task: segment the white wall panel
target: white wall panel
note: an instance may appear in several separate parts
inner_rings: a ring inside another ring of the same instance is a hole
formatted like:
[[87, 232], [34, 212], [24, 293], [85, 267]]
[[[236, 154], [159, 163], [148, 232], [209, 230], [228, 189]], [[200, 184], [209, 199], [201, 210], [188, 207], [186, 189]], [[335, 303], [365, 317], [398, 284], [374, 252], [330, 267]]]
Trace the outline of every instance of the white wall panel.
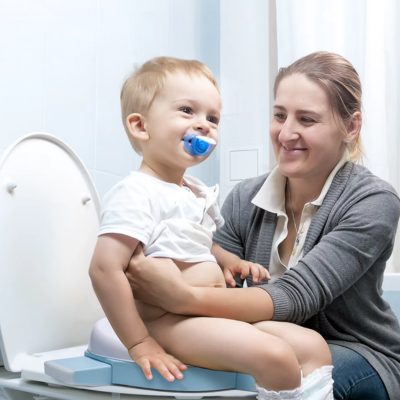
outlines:
[[88, 0], [84, 2], [77, 0], [67, 2], [61, 0], [57, 1], [48, 1], [46, 5], [48, 9], [46, 43], [45, 88], [45, 113], [44, 130], [64, 140], [72, 147], [88, 168], [94, 168], [93, 151], [95, 133], [94, 126], [95, 104], [95, 91], [96, 43], [96, 22], [97, 0]]
[[112, 174], [104, 173], [105, 172], [94, 171], [94, 180], [96, 183], [96, 187], [101, 200], [104, 196], [110, 189], [112, 187], [120, 181], [123, 177]]
[[221, 125], [220, 142], [221, 173], [220, 171], [221, 200], [224, 200], [235, 182], [230, 182], [229, 159], [231, 150], [246, 150], [257, 149], [258, 153], [259, 164], [257, 168], [259, 175], [267, 170], [269, 162], [269, 129], [272, 95], [271, 78], [275, 76], [277, 63], [276, 54], [275, 1], [252, 0], [251, 4], [238, 0], [221, 0], [220, 77], [223, 106], [223, 121]]
[[0, 6], [0, 111], [0, 148], [6, 148], [21, 136], [31, 131], [39, 131], [43, 129], [44, 72], [45, 58], [45, 31], [46, 9], [41, 2], [32, 2], [26, 1], [1, 1]]
[[25, 65], [0, 63], [1, 72], [0, 77], [0, 147], [6, 148], [20, 137], [30, 132], [43, 130], [44, 80], [43, 66], [35, 65], [30, 65], [28, 61]]
[[[164, 1], [151, 0], [147, 1], [140, 1], [138, 5], [138, 9], [135, 20], [137, 27], [137, 32], [136, 43], [138, 51], [136, 62], [141, 64], [151, 58], [164, 55], [172, 55], [172, 19], [174, 3], [168, 0]], [[190, 36], [190, 32], [186, 33]]]
[[119, 176], [124, 176], [134, 169], [136, 156], [125, 133], [121, 119], [120, 102], [120, 91], [125, 79], [133, 69], [133, 65], [137, 59], [137, 41], [139, 26], [135, 21], [138, 17], [138, 2], [134, 1], [114, 2], [103, 0], [99, 3], [98, 15], [97, 54], [97, 66], [96, 70], [97, 80], [97, 87], [96, 100], [97, 104], [96, 115], [96, 124], [95, 169], [102, 172]]

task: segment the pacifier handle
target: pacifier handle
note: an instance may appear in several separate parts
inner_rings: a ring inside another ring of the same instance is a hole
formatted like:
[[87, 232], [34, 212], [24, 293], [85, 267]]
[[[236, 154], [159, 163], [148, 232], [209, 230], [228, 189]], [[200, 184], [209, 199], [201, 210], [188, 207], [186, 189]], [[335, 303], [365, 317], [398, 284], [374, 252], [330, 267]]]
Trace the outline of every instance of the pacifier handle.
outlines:
[[210, 153], [212, 149], [212, 145], [216, 145], [216, 141], [214, 139], [204, 136], [198, 135], [194, 133], [186, 136], [184, 140], [185, 149], [191, 154], [197, 156], [204, 156]]

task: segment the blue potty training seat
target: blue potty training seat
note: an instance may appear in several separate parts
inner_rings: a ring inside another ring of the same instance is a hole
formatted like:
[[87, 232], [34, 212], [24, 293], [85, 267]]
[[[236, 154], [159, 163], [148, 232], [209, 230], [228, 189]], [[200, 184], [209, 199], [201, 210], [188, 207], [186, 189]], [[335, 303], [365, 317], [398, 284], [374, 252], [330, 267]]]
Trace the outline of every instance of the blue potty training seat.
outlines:
[[184, 373], [184, 379], [169, 382], [153, 369], [153, 379], [148, 381], [142, 370], [130, 357], [128, 352], [115, 333], [107, 319], [103, 318], [96, 323], [92, 331], [88, 348], [84, 357], [79, 357], [49, 361], [45, 362], [45, 373], [50, 376], [68, 385], [91, 386], [114, 385], [126, 385], [145, 389], [181, 392], [194, 392], [230, 390], [239, 390], [256, 392], [255, 381], [251, 376], [229, 372], [212, 370], [189, 366]]

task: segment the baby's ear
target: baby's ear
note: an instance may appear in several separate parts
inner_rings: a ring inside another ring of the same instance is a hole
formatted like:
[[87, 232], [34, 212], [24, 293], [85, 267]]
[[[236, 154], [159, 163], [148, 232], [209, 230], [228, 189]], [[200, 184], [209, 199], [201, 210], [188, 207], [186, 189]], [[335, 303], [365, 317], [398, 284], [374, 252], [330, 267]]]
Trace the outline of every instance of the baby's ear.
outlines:
[[148, 132], [147, 132], [145, 124], [145, 117], [142, 115], [138, 113], [133, 113], [128, 116], [126, 120], [126, 124], [129, 132], [132, 137], [138, 140], [145, 141], [147, 141], [149, 138]]

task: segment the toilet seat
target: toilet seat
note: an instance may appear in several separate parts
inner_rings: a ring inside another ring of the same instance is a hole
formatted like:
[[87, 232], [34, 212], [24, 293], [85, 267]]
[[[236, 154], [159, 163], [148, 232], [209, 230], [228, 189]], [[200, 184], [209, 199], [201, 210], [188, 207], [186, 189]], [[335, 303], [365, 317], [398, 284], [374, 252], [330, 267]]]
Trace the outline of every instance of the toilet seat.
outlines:
[[83, 164], [72, 150], [58, 138], [44, 133], [35, 133], [26, 136], [14, 143], [3, 155], [0, 162], [0, 303], [8, 307], [0, 306], [0, 349], [5, 367], [11, 372], [20, 372], [27, 355], [88, 343], [88, 333], [96, 320], [102, 317], [103, 313], [93, 292], [88, 274], [88, 269], [95, 244], [99, 227], [100, 202], [92, 180]]

